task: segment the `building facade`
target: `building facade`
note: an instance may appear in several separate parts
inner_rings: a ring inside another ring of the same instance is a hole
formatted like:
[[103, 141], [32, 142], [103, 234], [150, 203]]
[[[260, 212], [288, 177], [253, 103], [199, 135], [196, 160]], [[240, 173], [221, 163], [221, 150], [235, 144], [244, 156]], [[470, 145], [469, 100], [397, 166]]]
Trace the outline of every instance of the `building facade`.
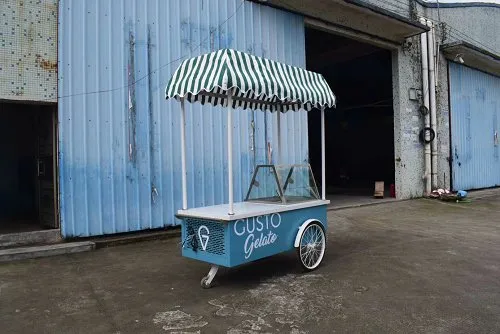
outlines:
[[[500, 49], [500, 6], [491, 3], [445, 4], [417, 0], [379, 1], [346, 0], [305, 2], [298, 0], [268, 1], [226, 0], [168, 1], [152, 0], [96, 1], [10, 1], [12, 7], [40, 6], [41, 11], [58, 8], [58, 26], [49, 18], [51, 33], [57, 28], [57, 36], [44, 36], [51, 50], [35, 52], [36, 71], [45, 71], [57, 54], [57, 67], [40, 74], [19, 69], [16, 61], [24, 58], [24, 48], [12, 49], [14, 54], [3, 53], [1, 68], [13, 75], [17, 66], [19, 80], [2, 82], [2, 100], [15, 100], [26, 75], [31, 75], [36, 90], [23, 93], [52, 106], [57, 103], [54, 174], [55, 204], [54, 227], [60, 227], [63, 237], [86, 237], [161, 228], [178, 224], [174, 214], [181, 205], [179, 122], [178, 104], [164, 100], [166, 83], [183, 59], [223, 48], [232, 48], [322, 73], [331, 85], [338, 101], [336, 110], [327, 111], [327, 189], [334, 202], [336, 194], [364, 193], [376, 180], [394, 185], [395, 196], [401, 199], [421, 197], [432, 188], [472, 189], [500, 185], [498, 160]], [[186, 104], [189, 207], [216, 204], [227, 201], [226, 119], [221, 108]], [[255, 165], [275, 162], [276, 139], [275, 135], [276, 119], [264, 112], [238, 112], [235, 121], [235, 200], [243, 199]], [[312, 114], [286, 113], [280, 126], [287, 131], [281, 141], [286, 163], [310, 163], [317, 172], [317, 120]], [[31, 25], [13, 33], [30, 35]], [[423, 36], [435, 39], [435, 43], [423, 44]], [[436, 51], [436, 58], [429, 57], [430, 44]], [[10, 26], [2, 31], [2, 38], [11, 33]], [[57, 99], [51, 87], [57, 83]], [[425, 140], [433, 136], [434, 140], [426, 145]], [[56, 47], [49, 45], [57, 38]]]

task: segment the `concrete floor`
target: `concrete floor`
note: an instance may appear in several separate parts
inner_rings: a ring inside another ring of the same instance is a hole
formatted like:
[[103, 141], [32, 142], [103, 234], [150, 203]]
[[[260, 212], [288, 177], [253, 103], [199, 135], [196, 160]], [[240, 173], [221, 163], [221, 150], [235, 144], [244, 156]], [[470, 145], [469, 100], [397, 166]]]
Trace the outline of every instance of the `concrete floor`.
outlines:
[[39, 231], [44, 230], [39, 222], [35, 220], [23, 219], [12, 219], [8, 220], [0, 220], [0, 234], [18, 233], [25, 232]]
[[344, 188], [328, 188], [327, 199], [331, 201], [328, 209], [335, 209], [352, 208], [367, 205], [391, 202], [397, 201], [397, 199], [390, 196], [390, 188], [385, 186], [384, 198], [373, 198], [374, 191], [374, 187], [372, 188], [360, 187], [362, 188], [350, 187], [346, 187]]
[[493, 191], [469, 203], [447, 203], [423, 199], [329, 212], [329, 237], [326, 254], [322, 266], [310, 275], [301, 273], [294, 254], [280, 255], [232, 270], [223, 270], [217, 277], [217, 286], [208, 290], [200, 289], [199, 282], [208, 269], [207, 265], [180, 257], [178, 239], [139, 243], [99, 250], [94, 252], [39, 259], [0, 265], [0, 328], [6, 333], [317, 333], [500, 333], [500, 192]]
[[354, 208], [357, 207], [374, 204], [393, 202], [397, 201], [397, 199], [386, 196], [383, 198], [375, 198], [372, 196], [358, 195], [336, 194], [327, 195], [327, 199], [330, 200], [329, 210], [334, 209]]

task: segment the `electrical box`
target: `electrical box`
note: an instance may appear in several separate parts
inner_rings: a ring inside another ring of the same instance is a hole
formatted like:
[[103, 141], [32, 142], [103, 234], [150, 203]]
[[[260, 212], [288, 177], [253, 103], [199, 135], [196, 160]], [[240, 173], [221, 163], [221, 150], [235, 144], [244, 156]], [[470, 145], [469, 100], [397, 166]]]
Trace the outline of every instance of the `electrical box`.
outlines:
[[409, 99], [415, 101], [416, 101], [420, 100], [422, 95], [422, 91], [418, 89], [412, 88], [410, 88], [409, 91]]

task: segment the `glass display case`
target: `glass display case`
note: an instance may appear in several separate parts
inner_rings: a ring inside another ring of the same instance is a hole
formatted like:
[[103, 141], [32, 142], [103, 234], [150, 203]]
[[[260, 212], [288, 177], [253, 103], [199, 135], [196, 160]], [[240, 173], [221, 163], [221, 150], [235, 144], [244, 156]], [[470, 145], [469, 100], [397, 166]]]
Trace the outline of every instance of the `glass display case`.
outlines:
[[289, 204], [320, 199], [320, 197], [311, 168], [309, 164], [294, 164], [292, 165], [258, 165], [255, 170], [246, 196], [245, 201], [279, 204]]

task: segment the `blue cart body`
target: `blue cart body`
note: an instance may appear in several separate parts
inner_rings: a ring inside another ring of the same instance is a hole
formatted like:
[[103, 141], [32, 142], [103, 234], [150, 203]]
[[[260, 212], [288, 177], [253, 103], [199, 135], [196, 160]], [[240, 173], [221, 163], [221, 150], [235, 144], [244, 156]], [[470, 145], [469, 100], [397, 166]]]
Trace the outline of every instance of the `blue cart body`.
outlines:
[[325, 231], [327, 230], [327, 205], [316, 206], [249, 217], [235, 220], [221, 221], [198, 217], [180, 216], [182, 227], [182, 240], [185, 240], [182, 251], [183, 256], [221, 266], [228, 267], [233, 267], [294, 249], [294, 243], [300, 228], [307, 221], [317, 221], [322, 224]]

